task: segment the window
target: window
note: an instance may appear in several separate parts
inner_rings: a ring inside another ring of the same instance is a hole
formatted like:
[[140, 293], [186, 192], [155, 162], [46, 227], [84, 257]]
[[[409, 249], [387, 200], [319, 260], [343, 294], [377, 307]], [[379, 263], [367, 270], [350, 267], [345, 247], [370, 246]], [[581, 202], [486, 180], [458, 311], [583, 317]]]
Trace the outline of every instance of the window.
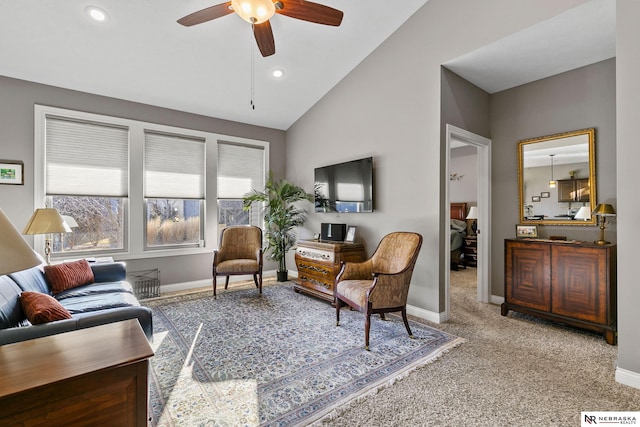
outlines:
[[147, 131], [145, 135], [144, 152], [145, 201], [146, 215], [146, 248], [160, 248], [181, 245], [199, 245], [203, 237], [203, 209], [205, 194], [205, 140], [182, 136], [170, 135]]
[[248, 211], [243, 211], [242, 196], [254, 189], [263, 190], [265, 180], [265, 150], [264, 146], [245, 145], [229, 142], [219, 141], [218, 146], [218, 174], [217, 178], [218, 188], [218, 234], [225, 227], [231, 225], [251, 224], [261, 226], [260, 206], [254, 206]]
[[125, 231], [124, 220], [128, 191], [129, 133], [128, 128], [107, 124], [75, 120], [47, 115], [45, 126], [46, 152], [45, 183], [47, 204], [57, 209], [73, 225], [71, 233], [54, 236], [53, 252], [88, 251], [104, 251], [123, 250], [125, 246]]
[[[35, 207], [56, 207], [74, 231], [53, 236], [53, 257], [60, 259], [84, 256], [98, 257], [102, 253], [124, 260], [207, 253], [217, 244], [216, 226], [207, 227], [207, 222], [213, 225], [220, 217], [227, 223], [245, 223], [260, 224], [260, 210], [242, 211], [242, 196], [253, 188], [263, 188], [270, 143], [151, 123], [45, 106], [35, 105], [35, 129], [34, 164], [35, 175], [34, 188]], [[35, 235], [34, 247], [44, 247], [44, 235]], [[216, 197], [219, 179], [223, 197], [218, 208]], [[218, 149], [224, 158], [218, 159]]]

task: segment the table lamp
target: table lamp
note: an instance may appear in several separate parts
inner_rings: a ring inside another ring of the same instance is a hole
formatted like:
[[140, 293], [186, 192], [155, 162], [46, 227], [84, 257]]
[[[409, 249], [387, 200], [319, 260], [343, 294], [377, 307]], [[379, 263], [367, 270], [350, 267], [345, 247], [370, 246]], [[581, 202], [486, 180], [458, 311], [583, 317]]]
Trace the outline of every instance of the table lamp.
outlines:
[[605, 240], [605, 225], [608, 219], [616, 216], [616, 213], [612, 205], [608, 204], [598, 204], [592, 214], [595, 215], [600, 223], [600, 239], [593, 243], [600, 245], [605, 245], [611, 243]]
[[478, 211], [476, 206], [471, 206], [468, 214], [466, 217], [467, 220], [473, 220], [471, 224], [471, 228], [474, 235], [476, 234], [477, 229], [477, 225]]
[[29, 235], [46, 234], [45, 241], [45, 257], [48, 265], [50, 264], [51, 242], [51, 238], [50, 234], [55, 233], [64, 233], [72, 231], [57, 210], [53, 208], [42, 208], [36, 210], [23, 230], [23, 234]]
[[8, 274], [30, 268], [40, 264], [41, 260], [33, 250], [22, 237], [18, 231], [11, 223], [8, 218], [0, 208], [0, 275]]

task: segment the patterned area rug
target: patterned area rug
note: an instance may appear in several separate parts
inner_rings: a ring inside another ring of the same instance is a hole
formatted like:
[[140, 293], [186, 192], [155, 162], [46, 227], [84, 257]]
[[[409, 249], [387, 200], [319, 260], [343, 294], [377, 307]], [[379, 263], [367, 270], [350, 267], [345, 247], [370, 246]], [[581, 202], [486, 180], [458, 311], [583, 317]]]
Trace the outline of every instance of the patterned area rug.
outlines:
[[324, 417], [335, 416], [342, 405], [392, 383], [417, 367], [429, 363], [464, 340], [418, 323], [410, 322], [415, 339], [409, 339], [400, 317], [390, 316], [384, 322], [377, 316], [372, 318], [370, 351], [364, 350], [364, 316], [358, 312], [342, 309], [340, 327], [335, 326], [335, 308], [327, 303], [305, 295], [295, 293], [290, 283], [264, 287], [261, 297], [255, 288], [224, 293], [214, 300], [210, 292], [180, 296], [145, 302], [154, 312], [154, 356], [152, 360], [150, 401], [154, 425], [163, 426], [259, 426], [282, 426], [307, 425]]

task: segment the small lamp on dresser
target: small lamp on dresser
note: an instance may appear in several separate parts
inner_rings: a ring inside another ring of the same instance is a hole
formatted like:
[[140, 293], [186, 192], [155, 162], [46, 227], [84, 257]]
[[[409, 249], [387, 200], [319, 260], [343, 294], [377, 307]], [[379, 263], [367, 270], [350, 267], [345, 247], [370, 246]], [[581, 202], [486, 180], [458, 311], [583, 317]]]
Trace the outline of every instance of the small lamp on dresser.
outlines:
[[472, 220], [471, 227], [471, 228], [473, 235], [476, 235], [477, 229], [478, 210], [476, 206], [471, 206], [468, 214], [466, 217], [467, 220]]
[[612, 205], [608, 204], [598, 204], [592, 214], [596, 216], [598, 221], [600, 224], [600, 239], [593, 243], [600, 245], [605, 245], [611, 243], [605, 240], [605, 224], [611, 221], [614, 216], [615, 218], [616, 213]]

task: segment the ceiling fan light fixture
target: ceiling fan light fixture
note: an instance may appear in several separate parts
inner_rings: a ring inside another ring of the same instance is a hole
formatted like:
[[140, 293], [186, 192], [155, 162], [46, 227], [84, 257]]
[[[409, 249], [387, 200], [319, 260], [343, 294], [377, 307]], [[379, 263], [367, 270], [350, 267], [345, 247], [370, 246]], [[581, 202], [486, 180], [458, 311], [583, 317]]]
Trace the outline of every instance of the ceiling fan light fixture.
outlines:
[[270, 19], [275, 13], [275, 6], [272, 0], [232, 0], [231, 3], [234, 11], [244, 20], [253, 24], [260, 24]]

